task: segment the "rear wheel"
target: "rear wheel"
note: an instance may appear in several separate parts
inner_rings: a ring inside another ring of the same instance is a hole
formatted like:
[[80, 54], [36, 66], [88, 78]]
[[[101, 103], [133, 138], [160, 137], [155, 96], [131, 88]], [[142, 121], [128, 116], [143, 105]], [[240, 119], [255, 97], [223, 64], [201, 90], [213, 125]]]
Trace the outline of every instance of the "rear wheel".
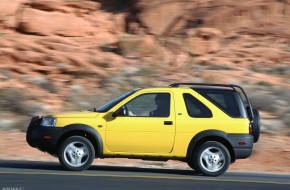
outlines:
[[60, 147], [58, 156], [60, 162], [65, 169], [73, 171], [81, 171], [86, 169], [90, 167], [95, 157], [95, 151], [93, 146], [91, 142], [87, 139], [83, 137], [79, 136], [73, 136], [71, 137], [70, 137], [64, 141], [62, 143]]
[[204, 175], [211, 176], [218, 176], [222, 174], [227, 171], [228, 168], [230, 163], [230, 154], [227, 148], [222, 144], [218, 142], [210, 141], [205, 143], [198, 147], [196, 151], [193, 159], [194, 167], [196, 171]]

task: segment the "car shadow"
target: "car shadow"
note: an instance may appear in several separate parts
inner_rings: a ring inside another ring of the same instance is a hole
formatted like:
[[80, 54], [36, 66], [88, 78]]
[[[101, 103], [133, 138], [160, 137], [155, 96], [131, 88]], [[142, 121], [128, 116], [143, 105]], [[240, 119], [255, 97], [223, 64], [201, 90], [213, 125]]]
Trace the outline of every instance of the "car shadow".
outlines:
[[32, 161], [23, 161], [5, 160], [0, 160], [0, 168], [1, 170], [5, 168], [8, 169], [23, 169], [40, 170], [52, 170], [56, 171], [59, 170], [63, 170], [63, 169], [59, 163], [55, 162], [50, 162]]
[[[115, 166], [93, 165], [87, 170], [83, 172], [88, 172], [92, 173], [94, 171], [115, 172], [131, 172], [146, 173], [167, 174], [182, 175], [195, 176], [199, 175], [198, 173], [193, 170], [168, 169], [158, 168], [141, 168], [137, 167], [121, 166]], [[0, 170], [4, 171], [17, 171], [17, 169], [36, 170], [42, 170], [59, 172], [63, 172], [65, 171], [61, 165], [57, 162], [52, 162], [30, 161], [18, 161], [4, 160], [0, 160]]]
[[88, 170], [92, 171], [93, 170], [102, 171], [121, 172], [130, 172], [149, 173], [154, 173], [165, 174], [184, 175], [199, 175], [196, 171], [192, 170], [187, 170], [173, 169], [155, 168], [144, 168], [129, 166], [100, 166], [92, 165]]

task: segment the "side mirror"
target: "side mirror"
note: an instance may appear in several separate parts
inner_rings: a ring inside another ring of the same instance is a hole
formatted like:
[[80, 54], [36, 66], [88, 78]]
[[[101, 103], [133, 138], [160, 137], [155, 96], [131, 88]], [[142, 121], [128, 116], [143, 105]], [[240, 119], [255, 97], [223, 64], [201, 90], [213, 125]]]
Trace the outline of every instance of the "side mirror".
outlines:
[[122, 106], [120, 109], [119, 107], [119, 109], [112, 113], [112, 117], [124, 116], [124, 110]]
[[117, 117], [117, 113], [115, 112], [113, 112], [112, 115], [112, 117]]
[[118, 110], [117, 111], [112, 113], [112, 117], [114, 117], [114, 118], [118, 116], [117, 112]]

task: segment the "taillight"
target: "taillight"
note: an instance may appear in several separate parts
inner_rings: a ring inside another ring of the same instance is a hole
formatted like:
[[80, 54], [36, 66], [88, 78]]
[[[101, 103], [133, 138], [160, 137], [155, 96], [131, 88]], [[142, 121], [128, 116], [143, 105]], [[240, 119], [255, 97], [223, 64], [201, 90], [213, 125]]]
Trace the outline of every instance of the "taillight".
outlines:
[[253, 133], [251, 125], [251, 122], [249, 125], [249, 134], [252, 135]]

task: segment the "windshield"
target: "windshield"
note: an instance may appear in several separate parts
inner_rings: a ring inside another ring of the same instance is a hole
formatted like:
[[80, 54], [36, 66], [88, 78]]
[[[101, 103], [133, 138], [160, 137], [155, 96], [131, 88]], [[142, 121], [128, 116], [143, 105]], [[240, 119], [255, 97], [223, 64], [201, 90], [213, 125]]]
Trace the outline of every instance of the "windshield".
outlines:
[[122, 95], [106, 104], [99, 108], [94, 111], [99, 112], [106, 112], [116, 105], [117, 104], [126, 98], [133, 94], [137, 91], [141, 89], [135, 89], [133, 90], [128, 92]]

